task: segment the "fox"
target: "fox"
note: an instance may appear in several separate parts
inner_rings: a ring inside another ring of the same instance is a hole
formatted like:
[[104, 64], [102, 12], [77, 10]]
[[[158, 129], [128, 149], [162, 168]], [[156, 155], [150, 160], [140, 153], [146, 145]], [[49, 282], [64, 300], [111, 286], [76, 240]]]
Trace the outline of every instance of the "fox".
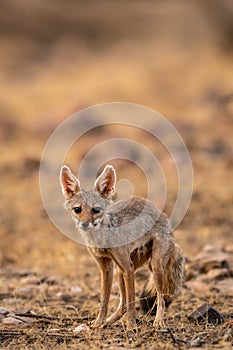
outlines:
[[[150, 273], [150, 277], [143, 289], [141, 296], [141, 306], [144, 313], [156, 314], [153, 324], [154, 327], [164, 326], [164, 319], [165, 307], [169, 305], [175, 296], [179, 294], [182, 286], [184, 274], [184, 256], [181, 248], [175, 241], [168, 216], [154, 205], [151, 201], [140, 196], [133, 195], [128, 198], [114, 201], [113, 197], [116, 192], [116, 170], [111, 164], [107, 164], [96, 179], [92, 190], [86, 190], [81, 188], [79, 180], [72, 172], [68, 166], [63, 165], [60, 172], [60, 185], [65, 199], [64, 208], [70, 212], [76, 226], [86, 243], [89, 252], [96, 262], [100, 270], [101, 279], [100, 298], [100, 305], [98, 315], [92, 324], [93, 328], [108, 326], [119, 320], [124, 316], [128, 330], [134, 329], [136, 325], [135, 292], [135, 271], [141, 267], [147, 264]], [[114, 265], [119, 287], [119, 304], [114, 313], [108, 316], [108, 307], [114, 275]]]

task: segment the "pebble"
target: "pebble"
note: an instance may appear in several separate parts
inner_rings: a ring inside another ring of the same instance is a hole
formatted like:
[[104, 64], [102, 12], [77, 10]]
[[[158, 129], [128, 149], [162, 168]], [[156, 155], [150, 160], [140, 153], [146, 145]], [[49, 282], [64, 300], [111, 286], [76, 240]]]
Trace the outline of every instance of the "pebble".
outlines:
[[233, 339], [233, 328], [232, 330], [231, 328], [227, 330], [224, 335], [223, 338], [224, 341], [232, 341]]
[[34, 320], [31, 318], [29, 318], [21, 316], [17, 316], [15, 315], [14, 317], [19, 320], [23, 322], [28, 324], [33, 322]]
[[207, 303], [205, 303], [194, 311], [189, 315], [188, 314], [188, 319], [195, 322], [200, 323], [206, 322], [208, 324], [219, 324], [224, 322], [223, 316], [215, 309], [209, 304]]
[[84, 331], [89, 331], [90, 328], [89, 327], [87, 324], [81, 324], [77, 326], [73, 331], [73, 332], [78, 333]]
[[74, 294], [82, 292], [82, 288], [79, 286], [72, 286], [70, 289], [72, 293], [76, 293]]
[[190, 345], [191, 349], [193, 347], [201, 347], [204, 343], [198, 336], [197, 338], [190, 341]]
[[18, 318], [13, 317], [11, 316], [12, 317], [7, 317], [2, 320], [2, 323], [6, 325], [16, 325], [25, 323], [24, 321]]
[[32, 323], [34, 320], [31, 318], [20, 316], [15, 315], [15, 313], [6, 309], [2, 307], [0, 307], [0, 321], [2, 324], [9, 325], [27, 324]]
[[20, 283], [21, 281], [21, 285], [25, 286], [26, 285], [39, 285], [40, 283], [40, 279], [38, 277], [32, 276], [27, 276], [23, 278], [21, 278]]
[[10, 313], [10, 311], [3, 307], [0, 307], [0, 315], [3, 315], [4, 316]]
[[21, 295], [22, 294], [31, 294], [36, 290], [32, 287], [22, 287], [18, 289], [18, 293]]

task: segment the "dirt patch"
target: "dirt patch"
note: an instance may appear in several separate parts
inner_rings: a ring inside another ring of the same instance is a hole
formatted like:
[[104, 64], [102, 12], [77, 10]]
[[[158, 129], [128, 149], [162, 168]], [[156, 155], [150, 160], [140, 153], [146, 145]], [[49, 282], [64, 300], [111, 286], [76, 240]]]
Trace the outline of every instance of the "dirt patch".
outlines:
[[[0, 337], [3, 345], [18, 348], [24, 343], [33, 348], [53, 347], [82, 348], [109, 348], [116, 349], [138, 347], [149, 349], [153, 346], [171, 348], [177, 346], [184, 349], [194, 347], [207, 346], [221, 349], [228, 346], [233, 340], [232, 325], [233, 316], [232, 297], [233, 284], [232, 279], [232, 252], [208, 246], [190, 262], [187, 262], [187, 280], [181, 295], [172, 304], [168, 309], [166, 315], [166, 327], [158, 329], [153, 327], [154, 316], [144, 315], [140, 312], [139, 302], [140, 296], [137, 292], [137, 327], [133, 338], [127, 332], [123, 321], [117, 323], [113, 326], [100, 330], [91, 330], [91, 322], [97, 315], [97, 307], [99, 300], [98, 289], [89, 287], [98, 285], [97, 278], [93, 278], [95, 272], [91, 270], [81, 279], [58, 278], [39, 275], [31, 270], [14, 271], [10, 270], [2, 270], [1, 275], [5, 288], [5, 293], [0, 294], [0, 297], [6, 308], [0, 309], [1, 322]], [[190, 320], [190, 314], [203, 303], [211, 304], [220, 314], [220, 320], [208, 322], [208, 318], [203, 318], [201, 323]], [[143, 283], [148, 276], [145, 269], [141, 269], [136, 275], [137, 290], [142, 289]], [[109, 307], [111, 311], [117, 306], [118, 294], [117, 286], [115, 284]]]

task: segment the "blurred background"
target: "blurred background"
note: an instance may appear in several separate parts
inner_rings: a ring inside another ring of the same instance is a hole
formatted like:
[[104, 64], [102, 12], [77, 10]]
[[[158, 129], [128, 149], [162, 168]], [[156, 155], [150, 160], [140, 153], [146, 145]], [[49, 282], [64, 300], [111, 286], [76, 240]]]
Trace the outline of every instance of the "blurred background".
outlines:
[[[43, 149], [52, 131], [66, 118], [83, 108], [96, 104], [115, 101], [133, 102], [156, 110], [172, 122], [182, 136], [190, 152], [194, 168], [194, 189], [192, 202], [188, 213], [176, 232], [176, 237], [188, 257], [192, 257], [207, 243], [223, 246], [232, 244], [232, 224], [233, 184], [232, 180], [233, 156], [233, 4], [231, 0], [212, 1], [158, 0], [135, 1], [83, 0], [18, 1], [2, 0], [0, 15], [0, 168], [1, 180], [0, 203], [0, 265], [2, 269], [32, 268], [37, 271], [72, 276], [77, 275], [77, 266], [83, 263], [87, 269], [92, 263], [84, 247], [79, 246], [60, 233], [50, 222], [41, 202], [38, 178], [38, 170]], [[99, 133], [87, 136], [81, 147], [70, 161], [75, 166], [92, 144], [93, 138], [101, 140], [109, 135], [107, 127]], [[132, 167], [132, 178], [135, 188], [140, 186]], [[122, 164], [120, 171], [130, 173], [129, 165]], [[129, 130], [122, 130], [122, 136], [130, 135]], [[171, 187], [169, 195], [173, 198], [176, 194]]]

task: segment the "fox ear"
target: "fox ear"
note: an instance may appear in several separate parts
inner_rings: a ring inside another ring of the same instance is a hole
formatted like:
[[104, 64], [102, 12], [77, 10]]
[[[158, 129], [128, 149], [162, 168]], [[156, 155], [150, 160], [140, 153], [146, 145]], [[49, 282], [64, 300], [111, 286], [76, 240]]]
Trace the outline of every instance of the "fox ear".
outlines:
[[104, 169], [100, 175], [99, 175], [94, 184], [94, 190], [98, 191], [103, 198], [107, 199], [111, 199], [115, 193], [116, 177], [116, 173], [114, 167], [111, 165], [106, 165]]
[[80, 183], [79, 181], [67, 166], [63, 166], [61, 169], [60, 174], [60, 183], [62, 188], [62, 192], [65, 198], [68, 199], [72, 197], [75, 193], [80, 191]]

